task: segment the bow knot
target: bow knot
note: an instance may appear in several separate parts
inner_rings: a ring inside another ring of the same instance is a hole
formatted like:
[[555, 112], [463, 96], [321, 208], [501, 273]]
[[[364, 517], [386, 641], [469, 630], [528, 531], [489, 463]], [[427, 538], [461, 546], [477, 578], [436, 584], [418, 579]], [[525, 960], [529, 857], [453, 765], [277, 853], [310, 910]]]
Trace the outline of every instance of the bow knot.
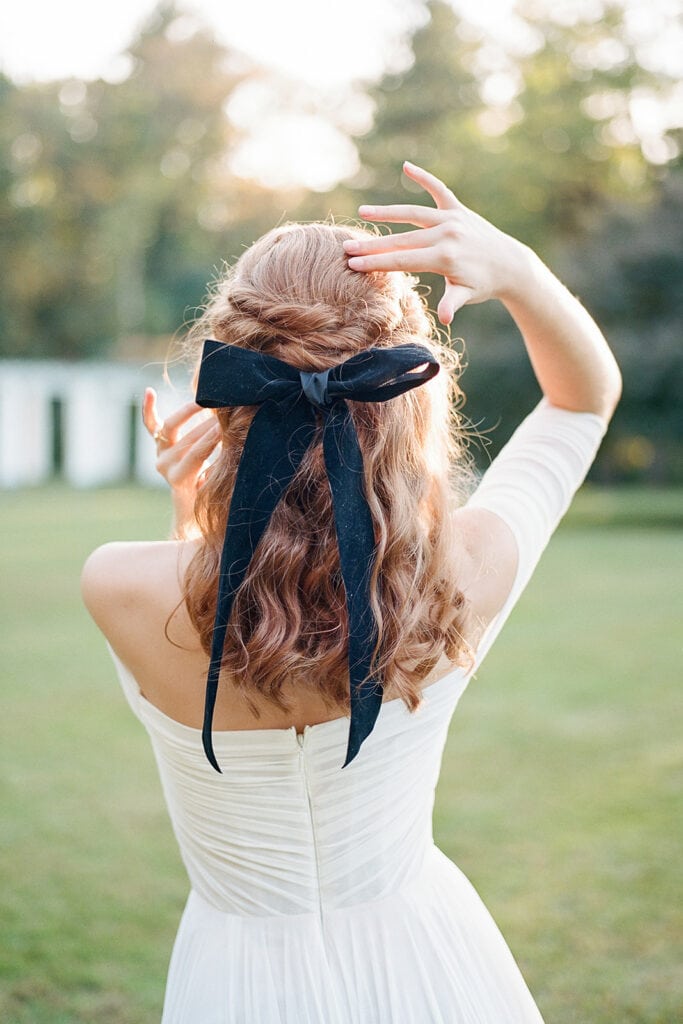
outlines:
[[301, 386], [304, 394], [310, 403], [317, 408], [325, 411], [331, 406], [333, 399], [331, 399], [328, 390], [328, 380], [331, 368], [322, 371], [308, 372], [303, 370], [299, 371], [300, 375]]
[[[347, 401], [383, 402], [426, 382], [439, 371], [439, 363], [427, 348], [414, 344], [368, 349], [323, 371], [304, 371], [265, 353], [206, 339], [199, 371], [196, 402], [209, 409], [253, 404], [259, 406], [249, 428], [235, 478], [221, 558], [202, 735], [205, 753], [212, 766], [220, 773], [212, 743], [212, 723], [227, 628], [235, 596], [244, 579], [255, 550], [275, 508], [316, 437], [317, 408], [325, 412], [322, 436], [324, 459], [331, 493], [340, 564], [348, 612], [348, 657], [350, 688], [350, 722], [345, 767], [354, 757], [374, 727], [382, 702], [382, 682], [370, 679], [370, 668], [378, 642], [377, 626], [370, 604], [370, 581], [375, 558], [374, 526], [365, 494], [363, 458]], [[303, 394], [308, 401], [296, 401]]]

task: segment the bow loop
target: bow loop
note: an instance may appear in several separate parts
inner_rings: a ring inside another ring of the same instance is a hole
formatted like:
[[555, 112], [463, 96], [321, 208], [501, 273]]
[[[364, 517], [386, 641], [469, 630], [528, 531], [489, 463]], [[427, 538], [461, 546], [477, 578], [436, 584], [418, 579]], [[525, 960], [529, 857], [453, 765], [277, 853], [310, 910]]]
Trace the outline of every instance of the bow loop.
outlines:
[[215, 408], [249, 405], [260, 406], [250, 426], [235, 479], [222, 553], [206, 696], [202, 741], [208, 761], [220, 773], [212, 743], [212, 723], [227, 628], [236, 593], [243, 582], [255, 550], [275, 508], [316, 437], [316, 408], [324, 411], [323, 452], [331, 492], [340, 562], [348, 612], [348, 654], [350, 689], [350, 721], [345, 766], [350, 763], [373, 728], [382, 704], [382, 681], [369, 678], [378, 639], [377, 626], [370, 606], [370, 582], [376, 554], [372, 519], [364, 489], [363, 458], [347, 400], [383, 402], [425, 382], [437, 374], [441, 366], [428, 349], [416, 344], [368, 349], [324, 371], [304, 371], [267, 354], [207, 339], [204, 345], [195, 399], [200, 406]]

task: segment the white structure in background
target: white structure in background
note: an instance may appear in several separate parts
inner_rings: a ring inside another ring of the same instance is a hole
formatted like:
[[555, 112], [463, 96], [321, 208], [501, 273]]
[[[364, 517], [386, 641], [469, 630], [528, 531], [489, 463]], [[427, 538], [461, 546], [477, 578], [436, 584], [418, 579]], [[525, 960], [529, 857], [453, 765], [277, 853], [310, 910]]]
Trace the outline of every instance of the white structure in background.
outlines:
[[0, 361], [0, 489], [37, 485], [59, 477], [79, 489], [134, 479], [147, 484], [163, 483], [155, 470], [155, 447], [141, 419], [141, 405], [145, 386], [155, 387], [159, 396], [159, 411], [162, 418], [190, 398], [189, 373], [184, 366], [178, 374], [189, 388], [172, 387], [163, 380], [162, 367], [157, 363], [135, 366], [124, 364], [95, 362]]

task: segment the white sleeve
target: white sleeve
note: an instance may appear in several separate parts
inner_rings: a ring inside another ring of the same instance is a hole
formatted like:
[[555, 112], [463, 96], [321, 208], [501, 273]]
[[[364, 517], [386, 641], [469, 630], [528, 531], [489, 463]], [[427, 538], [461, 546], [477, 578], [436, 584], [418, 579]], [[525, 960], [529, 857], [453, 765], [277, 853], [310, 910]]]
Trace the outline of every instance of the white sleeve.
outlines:
[[527, 584], [550, 538], [564, 515], [594, 460], [609, 423], [598, 414], [570, 411], [554, 406], [544, 397], [520, 425], [485, 472], [477, 488], [466, 503], [466, 507], [486, 509], [498, 515], [510, 528], [517, 542], [518, 564], [515, 580], [505, 604], [486, 630], [478, 646], [473, 672], [478, 668]]

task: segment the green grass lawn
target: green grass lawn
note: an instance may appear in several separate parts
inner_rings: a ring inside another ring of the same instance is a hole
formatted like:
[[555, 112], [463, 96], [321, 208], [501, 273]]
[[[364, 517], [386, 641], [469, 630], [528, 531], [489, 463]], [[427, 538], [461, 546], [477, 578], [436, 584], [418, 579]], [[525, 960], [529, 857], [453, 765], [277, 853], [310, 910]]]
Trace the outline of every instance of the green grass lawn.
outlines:
[[[505, 936], [549, 1024], [671, 1024], [683, 1020], [683, 866], [683, 769], [681, 645], [683, 554], [680, 532], [683, 498], [680, 492], [632, 491], [601, 492], [586, 487], [550, 545], [531, 583], [482, 669], [465, 694], [452, 722], [435, 810], [436, 841], [474, 883]], [[3, 714], [0, 720], [2, 827], [0, 838], [0, 1018], [3, 1024], [147, 1024], [159, 1021], [166, 968], [188, 887], [165, 812], [148, 739], [124, 702], [101, 637], [80, 605], [78, 575], [87, 553], [106, 539], [164, 538], [169, 518], [165, 494], [130, 488], [79, 493], [56, 487], [1, 496]]]

